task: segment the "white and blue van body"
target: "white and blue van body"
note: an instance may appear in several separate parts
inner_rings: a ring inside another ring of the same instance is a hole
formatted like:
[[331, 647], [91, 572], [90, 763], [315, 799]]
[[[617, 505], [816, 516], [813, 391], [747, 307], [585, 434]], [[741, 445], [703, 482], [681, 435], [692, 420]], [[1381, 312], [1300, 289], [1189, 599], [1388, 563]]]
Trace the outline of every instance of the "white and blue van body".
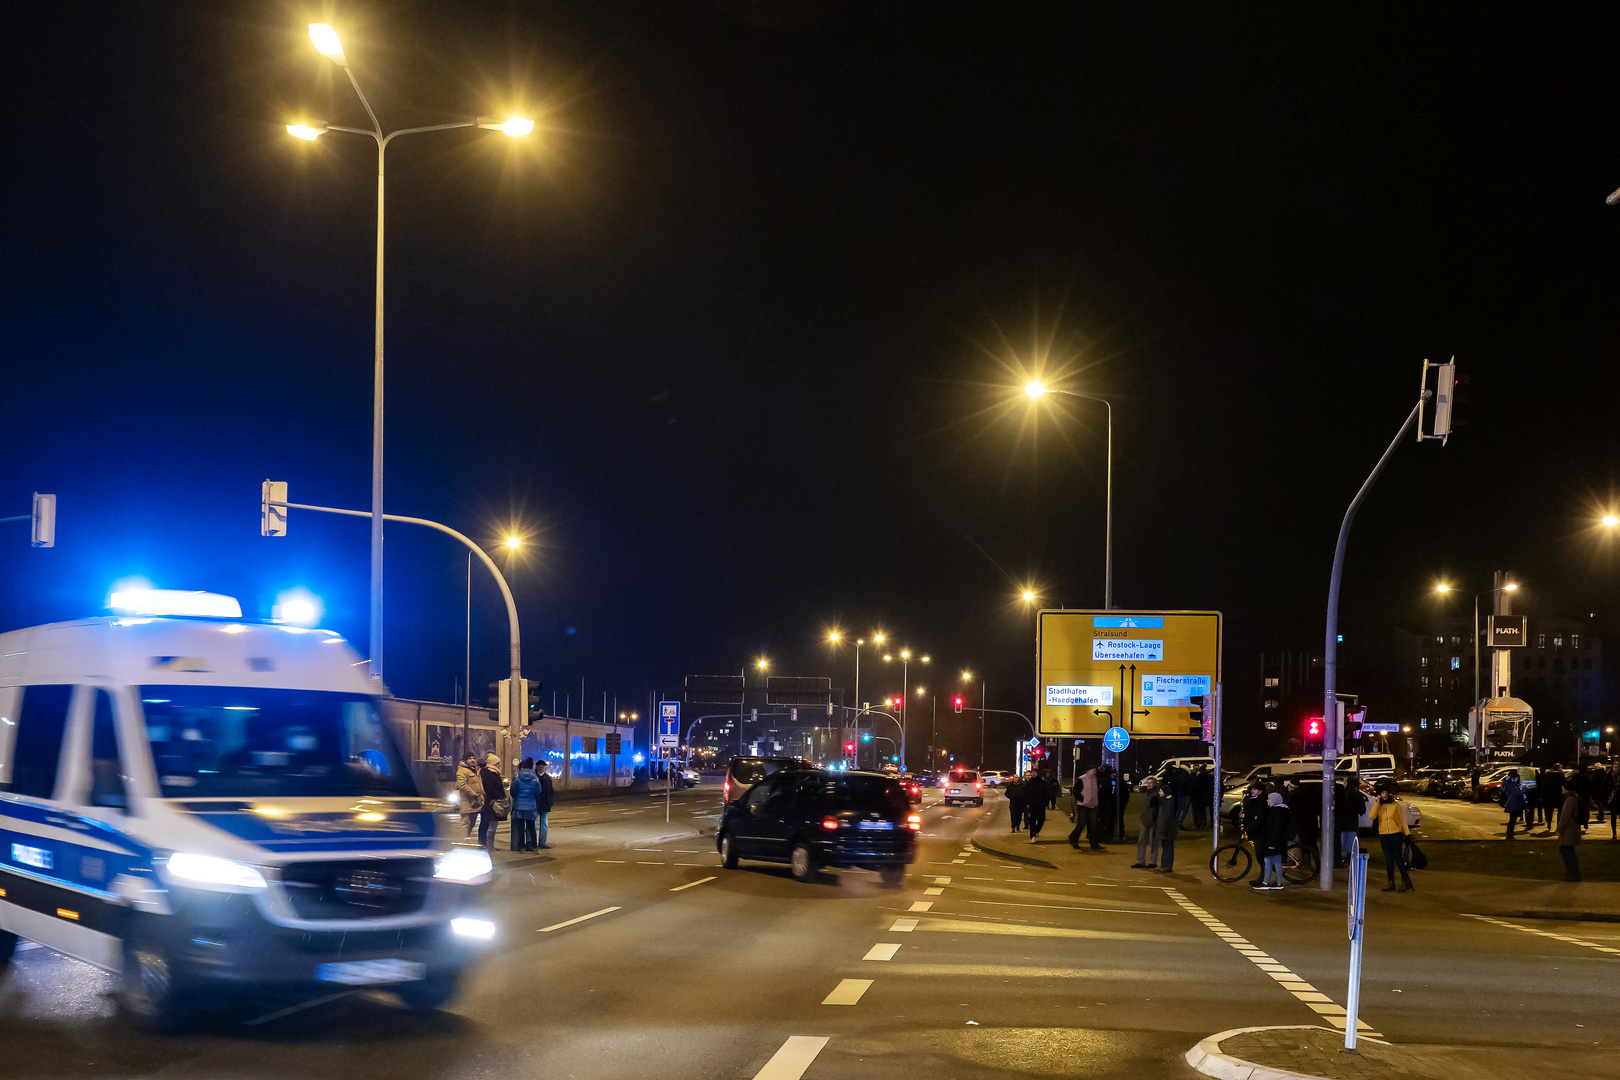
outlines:
[[140, 1027], [164, 1028], [225, 989], [372, 986], [395, 991], [409, 1007], [436, 1008], [454, 993], [461, 970], [487, 947], [495, 927], [481, 912], [481, 888], [492, 866], [482, 849], [453, 846], [441, 828], [445, 802], [419, 786], [381, 711], [367, 665], [336, 633], [229, 618], [116, 616], [47, 625], [0, 634], [0, 968], [21, 937], [121, 975], [120, 1010]]

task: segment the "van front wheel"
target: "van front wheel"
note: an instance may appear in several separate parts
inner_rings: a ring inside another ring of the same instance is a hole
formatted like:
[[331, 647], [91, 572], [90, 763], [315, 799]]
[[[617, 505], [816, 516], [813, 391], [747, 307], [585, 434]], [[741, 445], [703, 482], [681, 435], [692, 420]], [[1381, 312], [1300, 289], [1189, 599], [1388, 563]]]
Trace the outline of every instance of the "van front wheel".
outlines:
[[399, 986], [395, 991], [404, 1006], [412, 1012], [432, 1012], [440, 1009], [452, 999], [458, 989], [459, 973], [449, 972], [430, 976], [418, 982]]
[[0, 970], [4, 970], [9, 964], [15, 953], [19, 940], [16, 934], [0, 930]]
[[144, 942], [128, 942], [124, 945], [121, 983], [117, 999], [120, 1016], [132, 1027], [145, 1033], [160, 1034], [174, 1031], [181, 1027], [189, 1017], [191, 1010], [179, 987], [176, 973], [165, 950], [156, 944]]

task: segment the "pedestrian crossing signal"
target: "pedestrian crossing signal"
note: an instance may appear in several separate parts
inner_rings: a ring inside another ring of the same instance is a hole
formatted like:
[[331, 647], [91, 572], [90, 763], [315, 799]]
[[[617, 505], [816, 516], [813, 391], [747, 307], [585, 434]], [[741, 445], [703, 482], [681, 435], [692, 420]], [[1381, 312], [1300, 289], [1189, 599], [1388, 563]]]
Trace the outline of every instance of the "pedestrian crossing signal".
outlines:
[[953, 696], [953, 702], [954, 712], [959, 713], [963, 712], [965, 704], [965, 699], [964, 695], [958, 694]]

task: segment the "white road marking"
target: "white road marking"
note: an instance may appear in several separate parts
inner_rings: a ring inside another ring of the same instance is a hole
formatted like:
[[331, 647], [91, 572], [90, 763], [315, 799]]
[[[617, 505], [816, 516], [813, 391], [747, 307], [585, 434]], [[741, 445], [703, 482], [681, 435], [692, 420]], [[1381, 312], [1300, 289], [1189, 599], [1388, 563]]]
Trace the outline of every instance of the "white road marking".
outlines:
[[957, 860], [952, 860], [952, 864], [962, 864], [967, 861], [964, 859], [955, 859]]
[[822, 1002], [823, 1005], [856, 1005], [874, 981], [869, 979], [843, 979], [837, 986]]
[[913, 903], [908, 910], [912, 912], [927, 912], [932, 908], [933, 901], [918, 901]]
[[665, 865], [665, 861], [637, 861], [637, 865]]
[[1077, 883], [1062, 881], [1047, 881], [1046, 884], [1053, 884], [1075, 886]]
[[880, 943], [874, 945], [862, 959], [869, 961], [891, 961], [901, 946], [895, 943]]
[[710, 881], [716, 880], [716, 876], [708, 876], [670, 889], [671, 892], [682, 891]]
[[890, 928], [890, 932], [913, 932], [920, 921], [916, 919], [906, 918], [897, 918]]
[[992, 881], [996, 879], [985, 877], [977, 877], [969, 876], [964, 878], [964, 880], [969, 880]]
[[627, 861], [623, 860], [599, 859], [595, 861], [599, 863], [624, 864]]
[[1608, 954], [1620, 954], [1620, 950], [1583, 939], [1528, 927], [1478, 914], [1464, 914], [1464, 917], [1476, 919], [1490, 924], [1585, 947]]
[[829, 1041], [828, 1037], [790, 1036], [760, 1071], [755, 1074], [754, 1080], [800, 1080], [806, 1070]]
[[942, 887], [936, 887], [925, 888], [924, 892], [924, 896], [934, 896], [941, 895], [944, 891]]
[[540, 929], [535, 932], [550, 932], [580, 923], [614, 911], [621, 910], [620, 906], [612, 906]]
[[951, 883], [951, 878], [948, 876], [937, 876], [933, 879], [936, 885], [947, 885]]
[[995, 906], [1008, 906], [1028, 908], [1071, 910], [1089, 912], [1112, 912], [1157, 915], [1176, 916], [1176, 912], [1087, 906], [1063, 905], [1025, 904], [993, 901], [972, 900], [968, 903]]

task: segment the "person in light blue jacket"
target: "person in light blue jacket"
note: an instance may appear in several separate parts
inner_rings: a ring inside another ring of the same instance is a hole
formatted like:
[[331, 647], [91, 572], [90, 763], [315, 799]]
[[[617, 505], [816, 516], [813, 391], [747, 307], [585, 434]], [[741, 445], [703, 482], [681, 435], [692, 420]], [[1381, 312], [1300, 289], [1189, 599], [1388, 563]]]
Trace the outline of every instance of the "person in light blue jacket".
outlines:
[[535, 772], [533, 758], [524, 758], [511, 784], [512, 809], [511, 814], [511, 850], [517, 852], [537, 850], [537, 832], [538, 800], [541, 786]]

